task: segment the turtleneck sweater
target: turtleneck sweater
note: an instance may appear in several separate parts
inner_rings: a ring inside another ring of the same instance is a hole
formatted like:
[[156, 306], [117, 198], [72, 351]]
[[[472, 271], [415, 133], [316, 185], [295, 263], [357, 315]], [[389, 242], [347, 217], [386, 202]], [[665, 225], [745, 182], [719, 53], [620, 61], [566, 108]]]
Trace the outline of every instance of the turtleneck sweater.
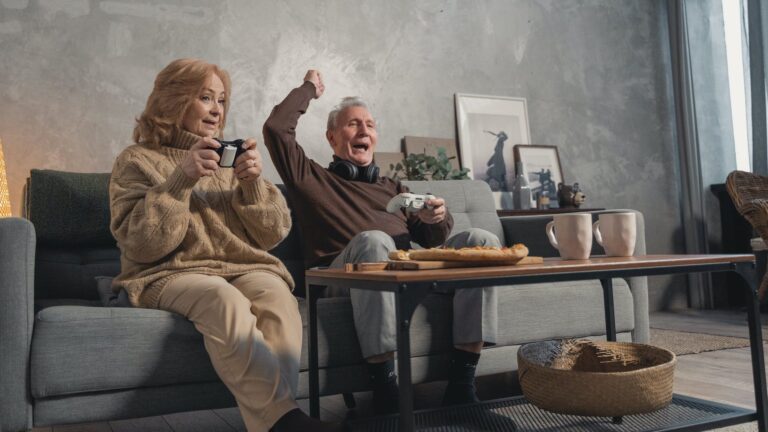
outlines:
[[155, 309], [162, 289], [172, 278], [185, 274], [217, 275], [228, 279], [259, 270], [271, 272], [285, 280], [293, 290], [294, 283], [290, 274], [280, 260], [267, 252], [283, 240], [291, 229], [290, 213], [282, 193], [271, 183], [262, 178], [252, 182], [238, 181], [232, 168], [219, 168], [213, 176], [193, 180], [182, 171], [181, 162], [187, 157], [190, 147], [202, 138], [181, 130], [170, 141], [156, 148], [139, 144], [130, 145], [116, 159], [112, 172], [109, 188], [112, 232], [121, 251], [121, 272], [115, 279], [113, 289], [125, 289], [132, 304]]

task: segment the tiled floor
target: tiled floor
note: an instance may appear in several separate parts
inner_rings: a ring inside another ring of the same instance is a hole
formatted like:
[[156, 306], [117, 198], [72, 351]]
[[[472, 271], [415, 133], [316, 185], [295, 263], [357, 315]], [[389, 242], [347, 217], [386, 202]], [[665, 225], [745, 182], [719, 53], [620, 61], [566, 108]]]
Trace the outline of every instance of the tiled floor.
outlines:
[[[752, 387], [749, 348], [739, 348], [678, 357], [675, 382], [676, 392], [748, 407], [754, 407], [754, 394]], [[33, 432], [220, 432], [246, 431], [236, 408], [225, 409], [182, 413], [146, 418], [75, 425], [66, 425], [34, 428]], [[688, 311], [651, 313], [651, 326], [658, 328], [732, 336], [747, 337], [746, 314], [736, 311]], [[322, 410], [321, 416], [325, 419], [339, 419], [345, 417], [363, 417], [371, 415], [370, 396], [364, 393], [355, 395], [359, 406], [354, 410], [348, 412], [340, 396], [325, 397], [321, 402]], [[478, 378], [478, 392], [481, 399], [492, 399], [520, 393], [516, 378], [512, 373]], [[416, 408], [423, 408], [439, 405], [444, 383], [431, 383], [416, 387]], [[303, 409], [307, 410], [307, 401], [299, 401]], [[768, 315], [764, 315], [761, 322], [768, 323]], [[763, 324], [764, 333], [768, 333], [768, 325]]]

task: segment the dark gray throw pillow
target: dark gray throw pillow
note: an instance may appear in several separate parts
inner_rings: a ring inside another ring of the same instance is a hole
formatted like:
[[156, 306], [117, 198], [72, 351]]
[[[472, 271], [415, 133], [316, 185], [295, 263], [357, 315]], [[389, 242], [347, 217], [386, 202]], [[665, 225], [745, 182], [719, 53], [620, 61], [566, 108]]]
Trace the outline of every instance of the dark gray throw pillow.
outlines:
[[111, 234], [109, 227], [110, 223], [109, 194], [108, 190], [110, 173], [79, 173], [32, 169], [30, 175], [27, 193], [27, 217], [34, 224], [39, 244], [66, 246], [80, 245], [85, 246], [114, 246], [116, 242]]
[[113, 277], [101, 276], [95, 277], [97, 284], [97, 289], [102, 305], [106, 307], [132, 307], [125, 291], [121, 289], [119, 292], [115, 293], [112, 289], [112, 285]]

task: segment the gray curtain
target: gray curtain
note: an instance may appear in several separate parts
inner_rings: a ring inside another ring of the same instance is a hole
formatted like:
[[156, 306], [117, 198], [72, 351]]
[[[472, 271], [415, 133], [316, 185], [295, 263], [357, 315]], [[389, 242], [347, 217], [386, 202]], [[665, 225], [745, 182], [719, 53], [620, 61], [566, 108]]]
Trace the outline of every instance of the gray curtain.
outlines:
[[[705, 199], [702, 185], [701, 160], [696, 111], [696, 97], [693, 80], [693, 75], [685, 0], [668, 0], [668, 13], [670, 45], [676, 120], [680, 178], [681, 215], [687, 253], [699, 254], [709, 252], [705, 220]], [[691, 274], [688, 277], [688, 303], [691, 308], [712, 308], [714, 302], [709, 275]]]
[[766, 61], [768, 57], [764, 51], [768, 46], [766, 39], [767, 35], [763, 30], [764, 24], [768, 22], [768, 7], [761, 5], [761, 0], [748, 0], [748, 35], [751, 91], [750, 92], [751, 108], [752, 162], [754, 174], [768, 175], [768, 149], [766, 145], [766, 118], [765, 77]]

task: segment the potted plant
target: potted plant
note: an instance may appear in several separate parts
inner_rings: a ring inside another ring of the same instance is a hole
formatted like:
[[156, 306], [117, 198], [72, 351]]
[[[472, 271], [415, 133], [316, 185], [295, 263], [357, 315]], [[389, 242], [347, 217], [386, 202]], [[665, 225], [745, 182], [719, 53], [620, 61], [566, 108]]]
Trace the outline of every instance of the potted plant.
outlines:
[[448, 180], [469, 179], [468, 174], [469, 168], [454, 169], [450, 162], [456, 156], [447, 157], [445, 148], [437, 147], [437, 157], [422, 153], [418, 154], [414, 153], [408, 154], [406, 158], [396, 164], [390, 164], [390, 168], [394, 173], [392, 178], [411, 180]]

